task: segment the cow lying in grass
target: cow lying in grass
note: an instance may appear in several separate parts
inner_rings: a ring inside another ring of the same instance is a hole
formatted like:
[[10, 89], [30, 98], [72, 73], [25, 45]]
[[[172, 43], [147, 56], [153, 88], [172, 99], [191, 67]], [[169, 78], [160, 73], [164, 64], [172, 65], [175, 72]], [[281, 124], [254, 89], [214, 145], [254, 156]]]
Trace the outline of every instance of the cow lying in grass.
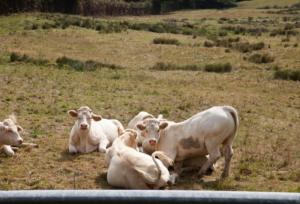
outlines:
[[137, 144], [136, 140], [137, 134], [135, 130], [127, 129], [122, 135], [115, 140], [112, 146], [108, 149], [105, 160], [108, 167], [107, 180], [110, 185], [117, 187], [132, 189], [158, 189], [167, 186], [169, 182], [170, 176], [169, 172], [165, 165], [169, 166], [173, 165], [173, 161], [168, 158], [164, 153], [160, 152], [155, 152], [150, 156], [146, 154], [136, 151]]
[[71, 131], [69, 141], [69, 153], [89, 153], [93, 151], [97, 150], [103, 153], [105, 153], [108, 146], [112, 144], [112, 143], [120, 134], [124, 129], [121, 123], [117, 120], [104, 119], [99, 115], [94, 114], [91, 109], [87, 106], [83, 106], [76, 110], [72, 110], [68, 111], [69, 115], [77, 119], [74, 124]]
[[[199, 172], [199, 176], [203, 176], [221, 156], [220, 147], [225, 158], [225, 164], [222, 177], [227, 177], [229, 173], [230, 162], [233, 154], [232, 144], [238, 128], [239, 124], [237, 111], [233, 107], [227, 106], [217, 106], [201, 112], [184, 121], [177, 123], [171, 122], [167, 123], [167, 128], [160, 129], [159, 134], [148, 134], [148, 140], [155, 140], [157, 144], [155, 149], [163, 152], [176, 162], [175, 171], [180, 174], [181, 168], [185, 161], [202, 157], [202, 164]], [[148, 133], [158, 131], [158, 127], [152, 128], [151, 131], [147, 130]], [[145, 148], [150, 149], [152, 148], [151, 144], [145, 143], [145, 145], [151, 146]], [[149, 129], [146, 124], [143, 130]]]
[[19, 133], [23, 131], [23, 129], [21, 126], [17, 125], [17, 121], [15, 115], [10, 115], [8, 119], [6, 119], [2, 122], [0, 122], [0, 146], [5, 154], [9, 156], [13, 156], [14, 155], [16, 150], [18, 150], [18, 147], [38, 147], [38, 145], [33, 143], [25, 143]]
[[10, 146], [20, 146], [23, 142], [23, 140], [19, 133], [23, 131], [23, 128], [20, 126], [16, 124], [16, 118], [14, 115], [10, 115], [8, 119], [6, 119], [2, 122], [0, 122], [0, 147], [2, 147], [4, 152], [9, 156], [13, 156], [15, 154], [13, 148]]

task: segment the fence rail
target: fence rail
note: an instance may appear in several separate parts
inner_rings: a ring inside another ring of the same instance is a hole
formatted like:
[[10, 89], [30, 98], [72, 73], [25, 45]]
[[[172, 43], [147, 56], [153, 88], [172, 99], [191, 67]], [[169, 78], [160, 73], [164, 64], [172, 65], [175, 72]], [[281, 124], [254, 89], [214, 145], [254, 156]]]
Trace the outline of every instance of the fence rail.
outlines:
[[147, 190], [30, 190], [26, 191], [0, 191], [0, 204], [5, 203], [70, 203], [74, 204], [81, 203], [87, 204], [98, 203], [113, 203], [124, 204], [128, 203], [135, 204], [154, 204], [158, 203], [167, 204], [195, 204], [193, 203], [210, 204], [226, 203], [235, 204], [241, 203], [258, 204], [275, 204], [279, 203], [284, 204], [300, 204], [300, 193], [286, 193], [264, 192], [242, 192], [220, 191], [193, 191], [173, 190], [161, 191], [155, 190], [151, 191]]

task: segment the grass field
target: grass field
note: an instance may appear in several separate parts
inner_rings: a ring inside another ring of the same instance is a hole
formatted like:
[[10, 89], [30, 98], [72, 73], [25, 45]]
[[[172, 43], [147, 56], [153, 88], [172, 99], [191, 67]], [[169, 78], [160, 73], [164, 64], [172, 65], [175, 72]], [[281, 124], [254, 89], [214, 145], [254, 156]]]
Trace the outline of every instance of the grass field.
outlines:
[[[65, 29], [58, 28], [48, 29], [26, 29], [31, 23], [41, 24], [53, 21], [38, 13], [19, 14], [0, 17], [0, 116], [1, 120], [13, 112], [18, 116], [18, 120], [25, 130], [23, 135], [26, 141], [39, 144], [39, 148], [24, 148], [19, 150], [13, 158], [0, 153], [0, 189], [8, 190], [17, 189], [102, 189], [112, 188], [106, 183], [106, 170], [104, 166], [104, 155], [97, 152], [83, 155], [69, 155], [67, 150], [68, 144], [68, 135], [74, 120], [67, 115], [67, 110], [86, 104], [105, 118], [117, 118], [126, 126], [130, 119], [141, 110], [145, 110], [156, 115], [162, 113], [166, 118], [177, 121], [183, 120], [198, 112], [215, 105], [232, 105], [238, 109], [240, 117], [240, 128], [234, 144], [235, 153], [232, 162], [230, 178], [219, 182], [220, 169], [202, 181], [193, 174], [185, 174], [172, 189], [250, 190], [255, 191], [279, 191], [300, 192], [300, 139], [299, 135], [300, 123], [300, 81], [276, 80], [273, 76], [277, 69], [300, 71], [300, 37], [299, 14], [276, 14], [257, 7], [269, 5], [289, 6], [300, 1], [285, 1], [284, 5], [277, 1], [261, 1], [261, 6], [255, 1], [244, 1], [240, 7], [221, 11], [212, 10], [182, 11], [159, 16], [105, 18], [106, 21], [122, 21], [146, 23], [173, 22], [196, 29], [205, 29], [204, 34], [194, 35], [150, 32], [145, 30], [128, 29], [122, 32], [112, 33], [100, 33], [93, 29], [71, 26]], [[173, 71], [162, 71], [150, 69], [157, 63], [170, 63], [183, 68], [193, 64], [203, 68], [206, 64], [230, 63], [234, 69], [228, 73], [213, 73], [202, 71], [177, 70]], [[83, 61], [89, 60], [122, 66], [124, 69], [99, 68], [94, 71], [77, 71], [69, 67], [60, 67], [55, 64], [56, 59], [63, 56]], [[242, 42], [256, 43], [263, 42], [265, 47], [258, 50], [243, 52], [237, 47], [223, 46], [204, 47], [205, 41], [217, 42], [217, 39], [237, 38]], [[10, 62], [11, 52], [28, 55], [34, 59], [46, 59], [50, 62], [39, 66], [33, 62]], [[241, 27], [248, 29], [260, 27], [268, 29], [257, 36], [250, 32], [238, 33], [226, 29], [226, 36], [221, 36], [224, 26]], [[248, 60], [253, 53], [268, 54], [275, 59], [272, 63], [253, 63]], [[153, 38], [178, 39], [179, 45], [153, 44]], [[277, 28], [292, 33], [269, 36]], [[291, 29], [287, 24], [293, 25]]]

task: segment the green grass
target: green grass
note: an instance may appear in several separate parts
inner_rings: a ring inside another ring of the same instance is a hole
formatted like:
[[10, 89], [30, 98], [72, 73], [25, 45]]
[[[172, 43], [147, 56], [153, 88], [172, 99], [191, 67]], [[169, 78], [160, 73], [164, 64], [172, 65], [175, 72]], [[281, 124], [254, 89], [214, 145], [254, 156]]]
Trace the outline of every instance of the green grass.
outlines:
[[[111, 188], [106, 181], [106, 169], [104, 165], [104, 155], [97, 152], [80, 155], [69, 155], [67, 151], [68, 143], [68, 135], [74, 121], [68, 116], [67, 111], [82, 105], [88, 105], [103, 117], [119, 119], [125, 126], [135, 114], [143, 109], [155, 115], [161, 113], [170, 120], [181, 121], [214, 105], [231, 105], [237, 108], [240, 116], [240, 128], [234, 142], [234, 149], [230, 177], [222, 182], [218, 180], [222, 167], [218, 167], [215, 173], [201, 181], [195, 173], [183, 175], [178, 184], [170, 189], [277, 191], [299, 192], [299, 133], [300, 123], [299, 82], [291, 80], [275, 80], [274, 75], [279, 67], [296, 72], [300, 65], [298, 60], [300, 48], [292, 46], [284, 48], [281, 36], [270, 37], [268, 32], [255, 37], [247, 33], [237, 35], [228, 31], [226, 38], [239, 39], [236, 43], [247, 42], [252, 46], [262, 42], [267, 52], [276, 59], [275, 63], [253, 63], [247, 60], [253, 53], [236, 52], [234, 47], [219, 46], [207, 47], [203, 46], [208, 37], [211, 41], [217, 39], [219, 30], [223, 25], [240, 24], [246, 27], [265, 26], [268, 30], [281, 29], [288, 23], [295, 24], [295, 14], [285, 19], [286, 15], [265, 13], [263, 9], [236, 8], [217, 12], [213, 10], [175, 12], [161, 16], [129, 17], [106, 18], [107, 23], [128, 21], [131, 25], [138, 24], [155, 25], [153, 29], [159, 32], [159, 25], [163, 25], [163, 29], [172, 29], [168, 25], [175, 21], [178, 26], [186, 31], [201, 29], [201, 35], [191, 33], [151, 32], [148, 28], [137, 30], [128, 29], [123, 32], [99, 32], [96, 28], [90, 29], [87, 22], [84, 27], [78, 26], [42, 28], [45, 23], [55, 23], [52, 18], [43, 17], [39, 14], [23, 14], [0, 17], [0, 92], [1, 120], [13, 112], [18, 116], [18, 120], [25, 130], [23, 134], [26, 141], [39, 144], [39, 148], [31, 149], [20, 149], [13, 158], [0, 154], [1, 165], [9, 168], [0, 168], [0, 188], [4, 190], [21, 189], [107, 189]], [[97, 69], [86, 72], [79, 72], [67, 65], [68, 69], [57, 69], [56, 60], [63, 56], [67, 56], [68, 62], [97, 64], [109, 69]], [[228, 61], [235, 71], [224, 74], [204, 72], [205, 64], [223, 68]], [[156, 38], [178, 39], [180, 46], [158, 46], [151, 43]], [[48, 60], [49, 64], [35, 64], [27, 58]], [[299, 38], [291, 35], [289, 44], [299, 44]], [[26, 25], [36, 24], [40, 27], [35, 30], [25, 30]], [[10, 62], [11, 52], [20, 53]], [[221, 22], [220, 18], [229, 19]]]

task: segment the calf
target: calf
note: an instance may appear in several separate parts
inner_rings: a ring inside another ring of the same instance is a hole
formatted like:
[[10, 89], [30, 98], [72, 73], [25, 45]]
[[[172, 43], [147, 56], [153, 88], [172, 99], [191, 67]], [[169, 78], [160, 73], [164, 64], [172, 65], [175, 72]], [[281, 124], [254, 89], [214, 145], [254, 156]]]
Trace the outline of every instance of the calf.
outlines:
[[87, 106], [83, 106], [76, 110], [72, 110], [68, 111], [69, 115], [77, 119], [71, 131], [69, 141], [69, 153], [89, 153], [93, 151], [98, 150], [103, 153], [105, 153], [108, 146], [112, 144], [112, 143], [120, 134], [124, 129], [122, 125], [118, 120], [114, 120], [104, 119], [99, 115], [94, 114], [91, 109]]
[[[203, 164], [200, 169], [199, 176], [203, 176], [221, 156], [220, 147], [222, 147], [222, 152], [225, 157], [225, 164], [222, 176], [223, 178], [229, 175], [230, 162], [233, 154], [232, 144], [238, 128], [239, 124], [237, 111], [232, 106], [216, 106], [197, 114], [182, 122], [176, 123], [169, 123], [167, 128], [161, 130], [158, 138], [157, 150], [162, 151], [173, 160], [176, 162], [177, 172], [185, 160], [193, 158], [202, 157], [205, 159]], [[207, 160], [203, 157], [208, 155]]]
[[[105, 160], [108, 167], [107, 180], [110, 185], [117, 187], [133, 189], [158, 189], [167, 186], [170, 176], [168, 169], [163, 165], [167, 165], [169, 166], [173, 164], [173, 162], [161, 152], [155, 152], [150, 156], [146, 154], [136, 151], [137, 144], [136, 139], [137, 135], [136, 131], [127, 129], [123, 134], [115, 140], [112, 146], [108, 149]], [[158, 160], [161, 159], [162, 161]]]
[[0, 122], [0, 147], [2, 147], [4, 151], [8, 156], [12, 156], [14, 155], [14, 151], [11, 146], [20, 146], [23, 142], [23, 140], [19, 133], [23, 131], [23, 128], [20, 126], [16, 124], [16, 118], [14, 115], [10, 115], [8, 119], [6, 119], [2, 122]]

